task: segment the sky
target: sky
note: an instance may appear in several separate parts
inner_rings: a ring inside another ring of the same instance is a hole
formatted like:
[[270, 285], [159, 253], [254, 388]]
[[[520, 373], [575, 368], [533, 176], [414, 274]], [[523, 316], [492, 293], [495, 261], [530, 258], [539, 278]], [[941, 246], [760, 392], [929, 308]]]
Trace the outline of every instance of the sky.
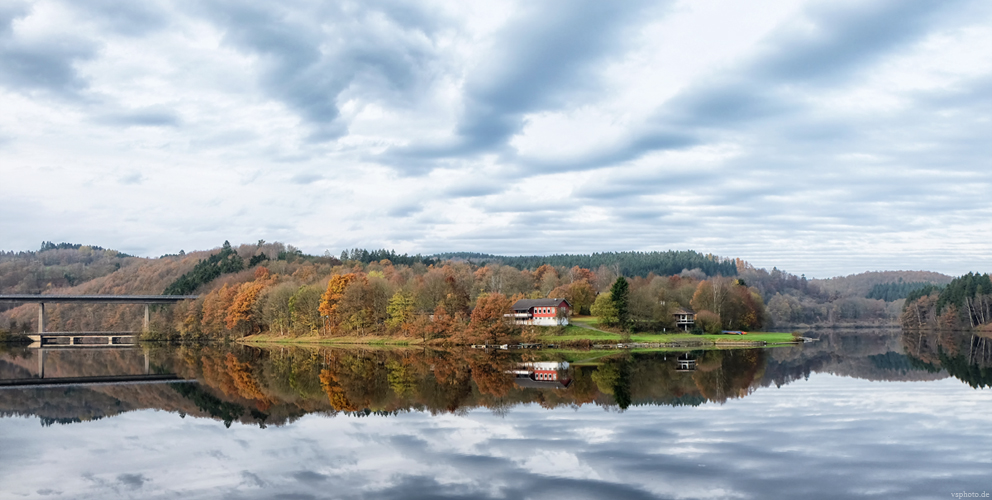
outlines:
[[586, 499], [783, 498], [793, 499], [878, 498], [933, 499], [961, 492], [988, 492], [989, 449], [988, 408], [992, 395], [951, 378], [933, 382], [871, 382], [820, 373], [778, 388], [766, 387], [722, 405], [707, 403], [697, 407], [637, 406], [620, 413], [593, 406], [548, 410], [534, 404], [514, 407], [501, 417], [483, 408], [458, 415], [418, 412], [361, 418], [310, 414], [284, 426], [254, 427], [234, 423], [228, 430], [220, 421], [148, 409], [88, 422], [42, 427], [36, 418], [0, 417], [0, 488], [12, 498], [87, 499], [126, 498], [316, 499], [321, 498], [431, 499], [562, 498]]
[[992, 202], [992, 3], [983, 1], [796, 1], [774, 0], [448, 2], [200, 1], [0, 0], [0, 250], [31, 250], [45, 240], [92, 244], [145, 256], [218, 247], [223, 242], [281, 241], [318, 254], [353, 248], [383, 248], [412, 253], [474, 251], [509, 255], [693, 249], [818, 278], [875, 270], [990, 271]]

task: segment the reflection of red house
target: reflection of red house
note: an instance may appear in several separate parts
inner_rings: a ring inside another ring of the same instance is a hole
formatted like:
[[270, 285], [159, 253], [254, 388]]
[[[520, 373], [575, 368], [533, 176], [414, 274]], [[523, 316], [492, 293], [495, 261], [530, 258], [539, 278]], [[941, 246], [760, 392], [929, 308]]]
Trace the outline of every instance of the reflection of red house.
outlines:
[[518, 363], [516, 369], [509, 371], [516, 375], [516, 383], [522, 387], [529, 388], [566, 388], [571, 384], [571, 379], [566, 376], [562, 378], [559, 374], [567, 370], [569, 366], [569, 362], [530, 362], [526, 363]]
[[571, 305], [565, 298], [550, 298], [546, 299], [520, 299], [512, 307], [513, 313], [505, 316], [513, 318], [516, 324], [521, 325], [551, 326], [568, 325], [568, 317], [571, 311]]

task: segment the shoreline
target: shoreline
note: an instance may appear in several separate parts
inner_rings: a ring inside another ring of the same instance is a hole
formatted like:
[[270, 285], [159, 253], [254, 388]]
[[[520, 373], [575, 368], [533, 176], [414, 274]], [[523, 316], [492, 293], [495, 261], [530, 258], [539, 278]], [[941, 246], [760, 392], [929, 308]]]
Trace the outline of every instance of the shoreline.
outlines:
[[519, 338], [507, 339], [503, 344], [479, 345], [453, 343], [446, 339], [434, 339], [427, 341], [417, 338], [389, 336], [379, 337], [332, 337], [259, 334], [251, 335], [235, 340], [236, 343], [247, 345], [286, 345], [398, 347], [431, 346], [508, 349], [512, 346], [518, 349], [539, 348], [543, 349], [556, 348], [623, 349], [717, 347], [736, 348], [802, 344], [806, 340], [791, 333], [773, 332], [752, 332], [742, 336], [732, 335], [652, 334], [634, 334], [626, 341], [618, 334], [591, 329], [588, 334], [571, 333], [566, 335], [543, 334], [529, 340]]

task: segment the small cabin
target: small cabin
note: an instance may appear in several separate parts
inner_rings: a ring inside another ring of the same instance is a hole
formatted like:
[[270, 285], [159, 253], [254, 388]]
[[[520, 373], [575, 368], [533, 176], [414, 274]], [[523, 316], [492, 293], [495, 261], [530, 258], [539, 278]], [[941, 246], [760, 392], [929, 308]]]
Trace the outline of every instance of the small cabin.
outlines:
[[695, 325], [695, 314], [693, 311], [680, 307], [672, 313], [676, 323], [676, 327], [685, 331], [692, 329]]
[[513, 319], [516, 325], [553, 326], [569, 325], [568, 321], [572, 308], [571, 304], [565, 298], [549, 298], [545, 299], [520, 299], [512, 307], [513, 313], [504, 315]]

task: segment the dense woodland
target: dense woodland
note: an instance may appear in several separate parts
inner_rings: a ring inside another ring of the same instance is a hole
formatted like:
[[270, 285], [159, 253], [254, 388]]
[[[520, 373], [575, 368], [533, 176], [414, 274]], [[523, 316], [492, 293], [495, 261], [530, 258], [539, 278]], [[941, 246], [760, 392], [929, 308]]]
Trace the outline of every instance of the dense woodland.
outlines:
[[[93, 246], [45, 243], [37, 252], [0, 252], [0, 293], [137, 294], [199, 294], [200, 299], [173, 307], [161, 307], [152, 312], [155, 331], [181, 338], [220, 338], [268, 332], [283, 335], [357, 336], [403, 336], [438, 342], [493, 341], [531, 333], [506, 324], [502, 316], [518, 298], [564, 297], [570, 300], [578, 314], [595, 314], [619, 330], [664, 331], [674, 327], [672, 313], [682, 307], [696, 312], [700, 330], [782, 328], [812, 325], [865, 324], [893, 324], [898, 321], [904, 300], [899, 296], [950, 283], [952, 278], [935, 273], [906, 271], [866, 273], [826, 280], [811, 280], [776, 269], [756, 269], [745, 261], [689, 252], [630, 252], [538, 257], [500, 257], [484, 254], [401, 255], [391, 251], [354, 249], [342, 253], [340, 257], [307, 255], [292, 246], [262, 241], [235, 247], [228, 244], [210, 251], [171, 254], [156, 258], [138, 258]], [[136, 329], [141, 323], [142, 308], [133, 306], [89, 306], [64, 304], [49, 308], [49, 329]], [[35, 306], [0, 305], [9, 310], [0, 317], [0, 328], [17, 331], [36, 328]], [[613, 292], [619, 277], [625, 288], [622, 298]]]
[[955, 279], [945, 286], [926, 286], [912, 292], [908, 295], [901, 319], [903, 328], [957, 330], [978, 328], [982, 332], [992, 332], [992, 282], [988, 274], [970, 273]]
[[546, 256], [501, 256], [479, 253], [462, 252], [437, 254], [437, 258], [445, 260], [461, 260], [478, 264], [496, 263], [522, 269], [535, 269], [543, 265], [564, 268], [580, 267], [594, 270], [602, 266], [612, 267], [615, 274], [626, 276], [639, 276], [644, 277], [649, 275], [668, 276], [678, 274], [686, 270], [698, 269], [707, 276], [720, 276], [730, 277], [736, 275], [737, 267], [734, 260], [688, 250], [684, 251], [649, 252], [617, 252], [595, 253], [587, 255], [567, 254], [558, 254]]

